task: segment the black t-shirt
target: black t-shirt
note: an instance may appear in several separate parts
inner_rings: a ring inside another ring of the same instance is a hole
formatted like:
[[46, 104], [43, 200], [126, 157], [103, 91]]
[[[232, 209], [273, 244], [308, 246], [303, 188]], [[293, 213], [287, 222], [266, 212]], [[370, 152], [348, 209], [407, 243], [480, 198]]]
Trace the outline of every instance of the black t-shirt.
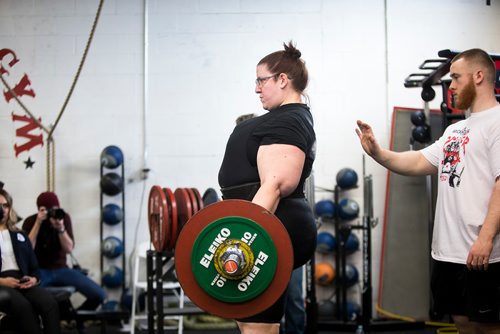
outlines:
[[283, 105], [263, 115], [243, 122], [236, 126], [228, 141], [223, 161], [219, 173], [219, 184], [222, 188], [235, 186], [260, 181], [257, 166], [257, 153], [260, 145], [281, 144], [295, 145], [305, 153], [305, 161], [300, 181], [296, 189], [290, 196], [292, 197], [303, 196], [304, 181], [310, 174], [315, 156], [315, 147], [316, 139], [313, 127], [313, 119], [309, 109], [306, 105], [297, 103]]

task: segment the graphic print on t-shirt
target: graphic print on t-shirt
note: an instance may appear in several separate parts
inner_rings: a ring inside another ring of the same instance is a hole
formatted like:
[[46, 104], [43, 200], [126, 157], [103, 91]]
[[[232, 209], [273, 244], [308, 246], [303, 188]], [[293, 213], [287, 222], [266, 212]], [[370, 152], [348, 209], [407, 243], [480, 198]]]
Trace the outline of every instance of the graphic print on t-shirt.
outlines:
[[469, 142], [469, 136], [468, 136], [470, 129], [466, 127], [462, 129], [456, 129], [452, 131], [452, 135], [448, 136], [443, 147], [443, 155], [444, 157], [441, 163], [441, 172], [440, 181], [444, 182], [448, 181], [450, 187], [459, 187], [460, 185], [462, 173], [464, 172], [464, 168], [462, 159], [466, 153], [466, 146]]

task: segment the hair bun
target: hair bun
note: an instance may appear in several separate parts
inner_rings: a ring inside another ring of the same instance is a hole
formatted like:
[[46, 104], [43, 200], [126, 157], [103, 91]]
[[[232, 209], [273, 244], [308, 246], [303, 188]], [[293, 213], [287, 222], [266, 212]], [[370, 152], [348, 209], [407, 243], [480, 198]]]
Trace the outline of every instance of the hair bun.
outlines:
[[301, 53], [293, 44], [291, 40], [288, 44], [284, 44], [285, 54], [291, 57], [296, 59], [300, 59], [301, 55]]

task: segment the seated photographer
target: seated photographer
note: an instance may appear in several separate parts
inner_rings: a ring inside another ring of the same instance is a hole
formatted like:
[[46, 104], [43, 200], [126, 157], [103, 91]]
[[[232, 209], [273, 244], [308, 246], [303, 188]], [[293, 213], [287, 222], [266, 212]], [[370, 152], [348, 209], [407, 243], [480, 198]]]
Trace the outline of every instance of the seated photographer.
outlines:
[[[0, 310], [10, 316], [11, 320], [9, 324], [14, 327], [16, 333], [37, 333], [56, 334], [60, 333], [59, 322], [59, 311], [57, 302], [50, 292], [39, 286], [40, 273], [35, 255], [31, 244], [27, 235], [16, 227], [17, 216], [12, 206], [12, 198], [4, 189], [0, 189], [0, 292], [2, 299]], [[43, 325], [43, 332], [40, 321], [40, 317]]]
[[23, 228], [28, 234], [34, 249], [40, 268], [42, 286], [71, 286], [75, 287], [76, 291], [82, 294], [86, 299], [76, 310], [94, 310], [102, 303], [106, 296], [105, 292], [102, 287], [92, 280], [80, 270], [71, 268], [67, 265], [67, 254], [71, 253], [74, 247], [74, 239], [71, 220], [69, 214], [60, 208], [58, 197], [54, 192], [44, 192], [38, 196], [37, 201], [38, 213], [26, 218], [23, 224]]

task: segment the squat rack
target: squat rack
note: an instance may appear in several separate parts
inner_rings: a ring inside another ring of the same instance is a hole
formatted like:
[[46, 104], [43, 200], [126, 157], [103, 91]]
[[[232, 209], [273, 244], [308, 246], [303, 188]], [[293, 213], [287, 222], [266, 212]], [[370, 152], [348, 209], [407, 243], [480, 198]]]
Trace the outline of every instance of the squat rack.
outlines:
[[[378, 221], [373, 215], [373, 200], [372, 175], [366, 175], [365, 168], [365, 157], [363, 154], [363, 212], [362, 223], [357, 225], [343, 224], [346, 228], [339, 228], [340, 224], [340, 220], [337, 209], [335, 213], [335, 234], [338, 240], [337, 245], [335, 263], [338, 275], [341, 277], [340, 284], [335, 285], [336, 292], [335, 294], [337, 307], [336, 312], [337, 320], [323, 320], [312, 327], [321, 330], [329, 330], [352, 331], [361, 325], [365, 331], [376, 331], [422, 329], [425, 327], [425, 323], [420, 321], [410, 322], [398, 320], [377, 320], [372, 318], [373, 308], [373, 303], [372, 272], [371, 267], [372, 263], [371, 254], [371, 229], [376, 225]], [[351, 229], [362, 230], [362, 282], [361, 305], [361, 313], [358, 319], [350, 321], [347, 314], [347, 288], [345, 284], [346, 262], [346, 257], [345, 242]], [[338, 209], [340, 193], [340, 188], [337, 184], [334, 189], [334, 201]], [[308, 322], [312, 320], [308, 318]]]

